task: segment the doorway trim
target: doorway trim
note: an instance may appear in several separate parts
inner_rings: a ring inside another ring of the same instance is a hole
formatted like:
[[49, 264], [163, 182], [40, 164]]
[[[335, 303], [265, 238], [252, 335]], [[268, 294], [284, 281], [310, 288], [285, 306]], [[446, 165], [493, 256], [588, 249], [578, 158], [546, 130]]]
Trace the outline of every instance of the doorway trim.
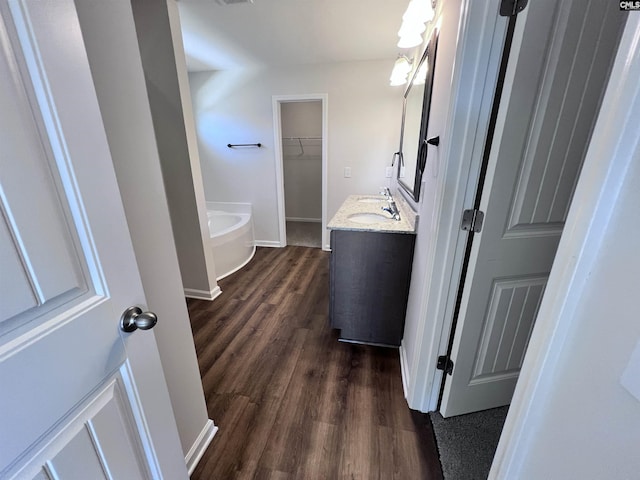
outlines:
[[329, 250], [327, 226], [327, 186], [328, 156], [327, 152], [328, 140], [328, 94], [297, 94], [295, 95], [272, 95], [273, 110], [274, 140], [277, 192], [279, 235], [279, 246], [284, 248], [287, 244], [286, 239], [286, 215], [285, 208], [284, 175], [281, 120], [281, 103], [321, 101], [322, 105], [322, 224], [322, 250]]
[[[478, 177], [473, 208], [479, 211], [481, 203], [490, 154], [492, 148], [498, 111], [501, 101], [506, 71], [510, 55], [511, 45], [517, 16], [509, 17], [506, 33], [504, 35], [504, 45], [501, 56], [501, 63], [498, 71], [490, 116], [486, 128], [486, 138], [481, 162], [478, 169]], [[462, 264], [460, 268], [459, 282], [456, 292], [454, 309], [449, 328], [449, 336], [445, 358], [447, 362], [451, 361], [452, 352], [459, 315], [463, 300], [464, 287], [467, 280], [468, 271], [475, 233], [472, 229], [468, 232]], [[440, 411], [447, 375], [441, 375], [438, 399], [436, 409]]]

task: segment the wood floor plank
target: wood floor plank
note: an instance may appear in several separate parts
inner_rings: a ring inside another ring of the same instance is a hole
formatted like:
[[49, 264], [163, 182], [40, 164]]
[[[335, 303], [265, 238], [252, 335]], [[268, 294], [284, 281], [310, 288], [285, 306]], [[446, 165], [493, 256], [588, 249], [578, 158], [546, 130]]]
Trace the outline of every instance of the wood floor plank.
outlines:
[[275, 422], [276, 427], [260, 459], [260, 464], [272, 470], [295, 473], [302, 458], [310, 448], [311, 438], [310, 434], [311, 416], [309, 412], [313, 405], [313, 398], [315, 393], [303, 379], [313, 374], [306, 369], [305, 365], [297, 362], [292, 378], [285, 391]]
[[284, 472], [274, 471], [267, 469], [260, 469], [254, 478], [254, 480], [296, 480], [291, 474]]
[[339, 478], [339, 461], [341, 453], [341, 427], [339, 426], [322, 422], [312, 422], [309, 434], [310, 440], [308, 449], [303, 454], [293, 478], [302, 479], [326, 479], [326, 480]]
[[304, 278], [309, 275], [308, 262], [311, 249], [307, 248], [305, 249], [297, 247], [300, 252], [299, 256], [288, 258], [287, 275], [281, 276], [272, 286], [268, 301], [274, 304], [278, 304], [282, 301], [282, 297], [287, 293], [295, 290], [297, 284]]
[[408, 409], [403, 395], [398, 350], [342, 343], [328, 323], [328, 252], [304, 247], [287, 247], [283, 249], [259, 248], [253, 260], [246, 267], [219, 282], [224, 293], [213, 302], [189, 299], [188, 305], [209, 415], [220, 429], [192, 475], [192, 480], [257, 479], [261, 480], [372, 479], [441, 480], [442, 475], [428, 416]]
[[243, 392], [258, 401], [265, 397], [275, 397], [281, 399], [285, 394], [294, 374], [303, 345], [310, 331], [303, 329], [296, 329], [286, 341], [272, 341], [270, 350], [265, 350], [261, 356], [255, 359], [261, 369], [256, 369], [244, 384]]
[[269, 337], [265, 333], [264, 329], [274, 323], [277, 318], [270, 314], [275, 308], [270, 304], [260, 304], [248, 319], [239, 332], [224, 349], [220, 356], [203, 377], [203, 384], [215, 384], [217, 392], [227, 393], [232, 392], [242, 392], [242, 385], [245, 378], [253, 373], [255, 367], [256, 355], [263, 349]]
[[348, 378], [348, 389], [345, 409], [346, 413], [344, 423], [343, 448], [340, 465], [340, 470], [349, 478], [356, 478], [369, 479], [378, 478], [379, 464], [371, 460], [380, 458], [377, 439], [377, 429], [374, 412], [375, 393], [373, 388], [372, 375], [372, 357], [364, 351], [373, 347], [365, 347], [358, 345], [353, 345], [354, 350], [351, 360], [351, 367]]
[[321, 422], [340, 426], [344, 421], [346, 410], [346, 402], [349, 386], [349, 377], [351, 357], [351, 345], [337, 342], [337, 335], [326, 335], [321, 342], [307, 343], [304, 353], [301, 357], [300, 363], [308, 362], [310, 368], [317, 368], [315, 383], [309, 387], [313, 393], [312, 406], [310, 413], [312, 419]]
[[373, 357], [373, 379], [372, 377], [375, 401], [375, 407], [376, 424], [379, 425], [413, 431], [423, 428], [423, 425], [415, 425], [411, 412], [406, 406], [406, 400], [395, 393], [403, 388], [402, 385], [401, 373], [395, 350], [388, 350]]
[[[239, 478], [238, 471], [242, 466], [240, 462], [241, 457], [236, 454], [244, 448], [244, 437], [246, 433], [246, 423], [252, 416], [253, 407], [249, 398], [237, 395], [230, 395], [223, 397], [217, 397], [216, 399], [227, 406], [218, 424], [219, 430], [199, 464], [192, 478]], [[204, 472], [215, 472], [215, 476], [209, 476]], [[218, 412], [218, 409], [214, 408], [213, 413]]]

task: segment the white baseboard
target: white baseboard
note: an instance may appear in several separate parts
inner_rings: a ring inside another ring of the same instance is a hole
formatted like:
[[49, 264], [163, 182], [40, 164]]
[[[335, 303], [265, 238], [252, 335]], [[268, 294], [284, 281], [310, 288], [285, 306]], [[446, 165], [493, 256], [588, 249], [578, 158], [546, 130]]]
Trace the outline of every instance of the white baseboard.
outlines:
[[399, 349], [402, 382], [405, 399], [409, 398], [408, 390], [408, 386], [410, 382], [410, 375], [408, 369], [408, 361], [406, 357], [406, 349], [404, 346], [404, 342], [401, 342], [401, 345]]
[[319, 223], [322, 223], [322, 219], [318, 218], [312, 218], [292, 217], [286, 217], [286, 221], [295, 222]]
[[279, 248], [282, 247], [281, 243], [278, 241], [272, 241], [256, 240], [255, 243], [256, 246], [261, 247]]
[[185, 462], [188, 470], [188, 474], [191, 475], [217, 432], [218, 428], [211, 419], [208, 419], [203, 429], [188, 452], [185, 457]]
[[210, 291], [199, 290], [197, 289], [184, 288], [184, 293], [185, 297], [198, 299], [207, 300], [211, 301], [218, 297], [222, 292], [219, 286], [217, 284], [216, 287]]

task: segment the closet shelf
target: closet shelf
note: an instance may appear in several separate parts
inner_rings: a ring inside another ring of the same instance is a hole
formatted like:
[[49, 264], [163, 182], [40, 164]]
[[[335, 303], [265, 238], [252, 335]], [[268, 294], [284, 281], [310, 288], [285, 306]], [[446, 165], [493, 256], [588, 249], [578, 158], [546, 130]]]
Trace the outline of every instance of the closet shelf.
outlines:
[[284, 141], [285, 140], [322, 140], [322, 137], [306, 136], [302, 136], [304, 137], [282, 137]]
[[[283, 147], [290, 147], [295, 146], [300, 148], [300, 152], [297, 156], [304, 156], [305, 152], [304, 147], [321, 147], [322, 137], [305, 136], [301, 137], [282, 137], [283, 143]], [[294, 142], [289, 144], [285, 143], [285, 141]], [[316, 141], [314, 142], [308, 142], [310, 141]]]

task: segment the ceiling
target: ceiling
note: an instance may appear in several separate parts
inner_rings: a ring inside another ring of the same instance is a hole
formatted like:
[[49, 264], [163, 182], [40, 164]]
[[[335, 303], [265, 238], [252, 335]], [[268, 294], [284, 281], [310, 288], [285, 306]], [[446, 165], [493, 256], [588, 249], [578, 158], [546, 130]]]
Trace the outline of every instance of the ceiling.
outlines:
[[225, 70], [249, 67], [279, 66], [371, 60], [394, 60], [400, 50], [396, 47], [398, 29], [409, 0], [256, 0], [252, 3], [222, 5], [215, 0], [179, 0], [179, 6], [188, 71]]

